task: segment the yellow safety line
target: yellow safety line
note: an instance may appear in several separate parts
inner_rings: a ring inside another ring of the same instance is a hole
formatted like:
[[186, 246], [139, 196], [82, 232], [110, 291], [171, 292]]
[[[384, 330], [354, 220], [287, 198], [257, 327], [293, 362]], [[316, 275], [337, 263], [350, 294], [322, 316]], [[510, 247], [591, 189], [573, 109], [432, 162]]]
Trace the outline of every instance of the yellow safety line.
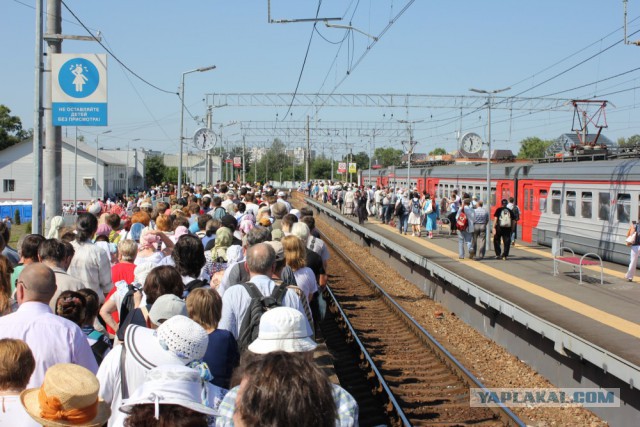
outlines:
[[[635, 323], [588, 305], [581, 302], [527, 281], [481, 262], [464, 262], [467, 266], [484, 273], [504, 281], [509, 284], [535, 295], [553, 302], [569, 310], [588, 317], [605, 325], [640, 339], [640, 324]], [[422, 244], [437, 253], [451, 259], [460, 261], [457, 253], [441, 247], [425, 239], [411, 236], [406, 236]], [[372, 224], [379, 225], [372, 221]]]

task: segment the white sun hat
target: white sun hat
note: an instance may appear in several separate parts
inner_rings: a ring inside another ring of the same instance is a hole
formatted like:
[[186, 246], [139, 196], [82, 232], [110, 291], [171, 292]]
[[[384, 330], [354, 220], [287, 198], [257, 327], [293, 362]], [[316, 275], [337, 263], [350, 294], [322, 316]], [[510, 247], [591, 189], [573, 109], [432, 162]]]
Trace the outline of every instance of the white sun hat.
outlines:
[[317, 346], [316, 342], [311, 338], [312, 334], [311, 327], [306, 317], [298, 310], [288, 307], [277, 307], [264, 313], [260, 321], [258, 338], [247, 347], [251, 352], [259, 354], [266, 354], [274, 351], [297, 352], [306, 352], [315, 350]]
[[120, 412], [129, 413], [137, 405], [155, 405], [154, 417], [159, 420], [160, 405], [178, 405], [200, 413], [215, 416], [219, 414], [216, 410], [201, 403], [203, 385], [199, 373], [194, 369], [181, 365], [162, 365], [148, 371], [144, 383], [138, 387], [129, 399], [124, 400], [120, 408]]

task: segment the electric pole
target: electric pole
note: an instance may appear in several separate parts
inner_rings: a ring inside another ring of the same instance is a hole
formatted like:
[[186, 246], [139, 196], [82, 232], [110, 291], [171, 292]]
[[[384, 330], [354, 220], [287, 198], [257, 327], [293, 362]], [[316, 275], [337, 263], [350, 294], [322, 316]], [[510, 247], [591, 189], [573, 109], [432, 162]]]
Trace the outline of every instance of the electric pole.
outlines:
[[[47, 77], [47, 96], [45, 97], [44, 110], [46, 128], [45, 133], [45, 145], [42, 153], [43, 171], [43, 193], [46, 218], [44, 222], [49, 223], [52, 217], [62, 214], [62, 185], [61, 181], [62, 159], [62, 134], [61, 127], [53, 125], [51, 92], [53, 80], [52, 72], [48, 72]], [[47, 21], [45, 39], [48, 47], [45, 70], [52, 70], [52, 56], [61, 52], [62, 41], [61, 12], [61, 0], [47, 0], [47, 7], [46, 11]], [[42, 205], [38, 212], [34, 212], [39, 223], [42, 217]], [[38, 228], [33, 228], [34, 233], [40, 233], [43, 226], [39, 225]]]

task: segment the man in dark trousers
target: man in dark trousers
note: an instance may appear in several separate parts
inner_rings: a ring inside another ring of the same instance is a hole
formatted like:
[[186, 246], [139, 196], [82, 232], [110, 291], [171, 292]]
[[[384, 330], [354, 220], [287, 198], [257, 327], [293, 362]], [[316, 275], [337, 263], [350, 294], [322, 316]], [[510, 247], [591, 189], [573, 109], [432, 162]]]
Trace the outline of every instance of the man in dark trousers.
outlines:
[[[503, 258], [501, 259], [507, 260], [511, 244], [511, 234], [515, 221], [515, 214], [507, 207], [508, 199], [504, 199], [500, 202], [502, 206], [495, 211], [494, 216], [495, 220], [494, 224], [494, 248], [497, 259]], [[503, 251], [501, 251], [501, 241], [502, 239]]]

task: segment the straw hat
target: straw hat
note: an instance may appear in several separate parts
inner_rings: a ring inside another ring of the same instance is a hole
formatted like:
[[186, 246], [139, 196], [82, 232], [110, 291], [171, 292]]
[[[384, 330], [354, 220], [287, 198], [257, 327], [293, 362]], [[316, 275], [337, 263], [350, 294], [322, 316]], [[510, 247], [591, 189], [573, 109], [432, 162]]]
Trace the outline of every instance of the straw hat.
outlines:
[[24, 390], [20, 395], [21, 402], [29, 415], [38, 423], [44, 426], [58, 427], [63, 426], [103, 426], [108, 420], [111, 413], [109, 406], [106, 402], [98, 399], [99, 382], [93, 373], [81, 366], [73, 364], [56, 364], [48, 369], [45, 374], [43, 385], [39, 388]]

